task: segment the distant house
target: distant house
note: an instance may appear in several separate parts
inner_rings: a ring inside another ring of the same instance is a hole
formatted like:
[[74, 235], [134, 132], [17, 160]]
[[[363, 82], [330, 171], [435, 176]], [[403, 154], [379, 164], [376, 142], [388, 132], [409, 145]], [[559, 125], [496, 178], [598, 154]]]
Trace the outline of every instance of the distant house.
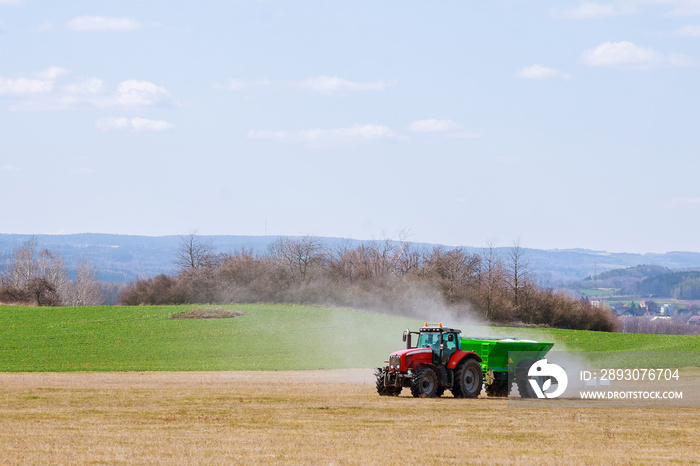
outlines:
[[655, 316], [651, 318], [652, 323], [654, 321], [671, 321], [671, 317], [669, 316]]
[[694, 316], [689, 319], [688, 324], [693, 325], [700, 325], [700, 316]]
[[589, 303], [592, 307], [597, 308], [601, 308], [601, 301], [596, 299], [592, 300], [590, 300]]
[[636, 314], [634, 310], [625, 305], [626, 306], [614, 307], [609, 308], [619, 316], [628, 317], [636, 317]]

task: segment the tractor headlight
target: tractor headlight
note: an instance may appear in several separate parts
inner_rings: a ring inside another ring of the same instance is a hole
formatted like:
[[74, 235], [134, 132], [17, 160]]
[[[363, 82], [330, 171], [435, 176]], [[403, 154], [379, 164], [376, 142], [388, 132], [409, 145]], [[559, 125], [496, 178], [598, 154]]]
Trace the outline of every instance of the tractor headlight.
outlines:
[[390, 357], [390, 367], [395, 370], [400, 370], [401, 365], [400, 362], [400, 357], [395, 355]]

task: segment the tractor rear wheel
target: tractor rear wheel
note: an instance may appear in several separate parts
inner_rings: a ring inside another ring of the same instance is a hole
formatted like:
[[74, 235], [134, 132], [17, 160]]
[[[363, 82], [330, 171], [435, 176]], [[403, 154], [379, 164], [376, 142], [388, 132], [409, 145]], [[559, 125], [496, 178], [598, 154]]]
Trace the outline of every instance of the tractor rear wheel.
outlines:
[[481, 391], [483, 383], [483, 372], [479, 363], [474, 359], [469, 358], [460, 362], [455, 372], [455, 378], [452, 390], [454, 397], [459, 398], [477, 398]]
[[438, 381], [437, 376], [433, 370], [429, 368], [424, 368], [418, 370], [415, 376], [411, 382], [411, 392], [413, 397], [430, 398], [435, 397], [438, 389]]

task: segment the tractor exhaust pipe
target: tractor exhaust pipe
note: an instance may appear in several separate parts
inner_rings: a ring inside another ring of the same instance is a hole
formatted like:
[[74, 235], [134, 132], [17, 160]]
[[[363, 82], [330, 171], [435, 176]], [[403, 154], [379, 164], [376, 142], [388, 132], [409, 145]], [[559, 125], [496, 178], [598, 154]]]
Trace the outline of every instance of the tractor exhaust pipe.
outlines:
[[406, 347], [407, 349], [411, 349], [412, 348], [411, 341], [411, 333], [409, 329], [406, 329], [403, 334], [403, 341], [407, 343]]

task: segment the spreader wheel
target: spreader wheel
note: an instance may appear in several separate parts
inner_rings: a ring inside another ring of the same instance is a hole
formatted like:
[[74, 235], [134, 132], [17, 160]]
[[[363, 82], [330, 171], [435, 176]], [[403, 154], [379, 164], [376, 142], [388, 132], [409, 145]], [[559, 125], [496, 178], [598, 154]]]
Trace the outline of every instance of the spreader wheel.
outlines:
[[521, 398], [537, 398], [536, 394], [529, 381], [528, 372], [529, 368], [536, 362], [534, 359], [524, 359], [518, 363], [516, 370], [516, 384]]
[[507, 397], [510, 391], [510, 385], [507, 380], [494, 380], [491, 384], [487, 384], [485, 387], [486, 392], [489, 397]]

